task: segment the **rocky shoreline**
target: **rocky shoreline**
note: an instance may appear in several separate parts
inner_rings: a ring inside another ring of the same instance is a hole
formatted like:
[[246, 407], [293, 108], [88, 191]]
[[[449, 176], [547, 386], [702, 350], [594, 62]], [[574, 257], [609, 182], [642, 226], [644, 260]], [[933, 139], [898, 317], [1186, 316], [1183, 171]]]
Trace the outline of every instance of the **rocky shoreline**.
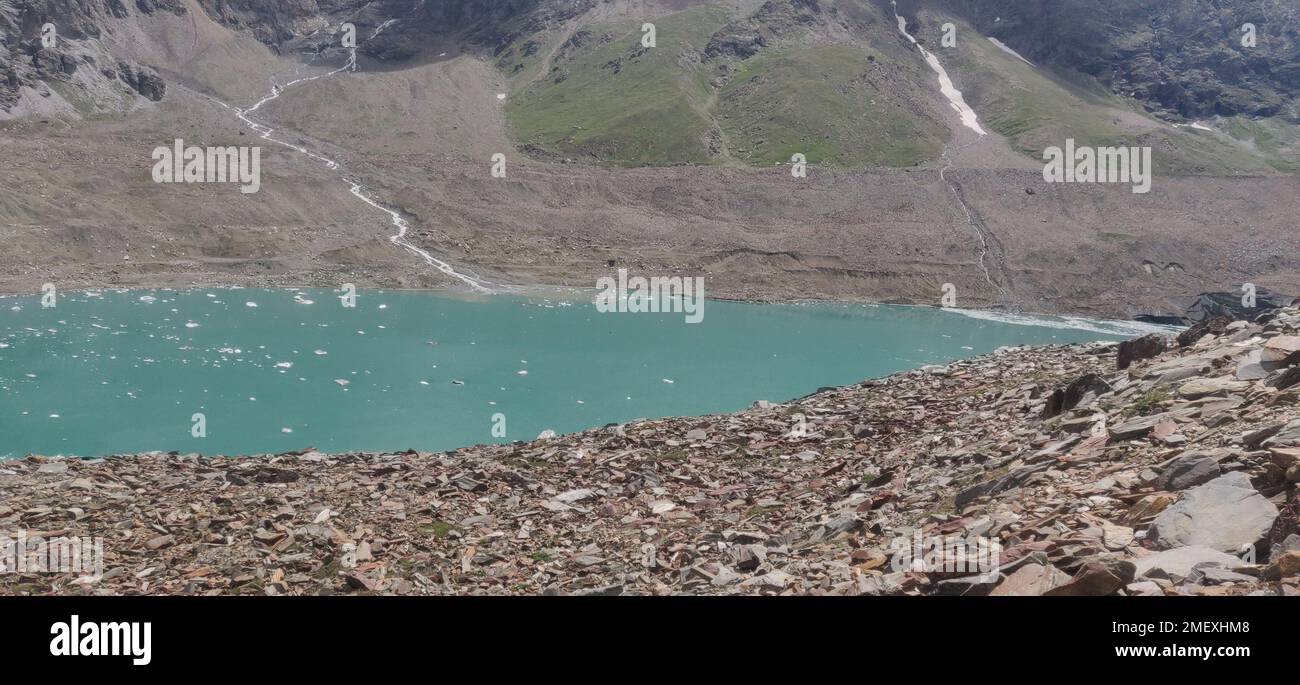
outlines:
[[[762, 402], [737, 414], [641, 421], [526, 443], [467, 448], [445, 453], [323, 454], [313, 451], [245, 458], [153, 454], [90, 460], [31, 458], [0, 463], [0, 532], [38, 537], [102, 537], [103, 577], [26, 572], [0, 573], [0, 594], [403, 594], [585, 594], [1300, 595], [1300, 311], [1292, 307], [1256, 323], [1215, 319], [1172, 339], [1154, 335], [1127, 342], [1015, 349], [821, 392], [783, 404]], [[898, 563], [899, 541], [977, 539], [997, 542], [997, 568], [981, 573]]]

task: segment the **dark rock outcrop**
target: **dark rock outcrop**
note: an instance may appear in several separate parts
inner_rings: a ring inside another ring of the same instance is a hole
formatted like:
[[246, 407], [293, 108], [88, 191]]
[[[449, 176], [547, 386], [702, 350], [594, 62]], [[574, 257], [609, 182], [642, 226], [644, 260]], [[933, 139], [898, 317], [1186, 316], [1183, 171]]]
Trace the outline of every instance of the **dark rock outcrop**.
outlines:
[[134, 66], [123, 62], [119, 64], [119, 77], [133, 89], [141, 95], [153, 101], [160, 101], [166, 93], [166, 85], [162, 78], [151, 68], [138, 65]]
[[1155, 357], [1164, 351], [1168, 345], [1168, 339], [1163, 335], [1152, 333], [1133, 340], [1124, 341], [1119, 344], [1117, 352], [1117, 369], [1127, 369], [1133, 362]]
[[1056, 389], [1048, 398], [1044, 407], [1042, 418], [1048, 418], [1058, 415], [1079, 405], [1088, 393], [1099, 395], [1112, 390], [1111, 386], [1097, 374], [1089, 373], [1078, 378], [1065, 387]]

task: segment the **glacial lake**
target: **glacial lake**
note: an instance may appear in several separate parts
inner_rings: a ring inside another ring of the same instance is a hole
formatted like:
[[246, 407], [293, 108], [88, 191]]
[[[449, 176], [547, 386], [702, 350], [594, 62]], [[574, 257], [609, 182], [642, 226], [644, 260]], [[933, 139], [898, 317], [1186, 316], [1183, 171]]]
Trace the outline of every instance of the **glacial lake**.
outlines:
[[[260, 454], [314, 447], [323, 451], [445, 450], [473, 444], [535, 439], [544, 429], [564, 433], [635, 419], [737, 411], [762, 398], [776, 402], [894, 372], [990, 352], [1001, 346], [1123, 339], [1150, 330], [1142, 324], [988, 314], [931, 308], [845, 303], [754, 304], [707, 300], [702, 322], [687, 324], [682, 313], [598, 313], [592, 291], [529, 296], [472, 296], [424, 292], [359, 291], [352, 309], [330, 290], [193, 289], [61, 293], [55, 307], [42, 307], [40, 296], [0, 298], [0, 458], [31, 454], [88, 456], [170, 450], [211, 454]], [[204, 437], [194, 437], [195, 414], [202, 414]]]

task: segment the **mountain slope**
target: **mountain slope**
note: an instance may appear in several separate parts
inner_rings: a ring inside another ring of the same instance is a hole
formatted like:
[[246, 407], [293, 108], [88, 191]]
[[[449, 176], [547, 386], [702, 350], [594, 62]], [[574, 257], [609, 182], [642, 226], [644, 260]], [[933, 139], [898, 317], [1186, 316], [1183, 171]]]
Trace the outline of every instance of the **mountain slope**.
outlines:
[[[154, 70], [165, 88], [156, 102], [138, 93], [119, 105], [73, 105], [74, 94], [91, 92], [61, 71], [33, 82], [25, 101], [68, 103], [0, 122], [0, 143], [13, 163], [0, 169], [0, 292], [34, 292], [45, 281], [69, 287], [220, 284], [433, 287], [455, 282], [393, 242], [393, 217], [351, 194], [350, 183], [407, 219], [411, 244], [452, 264], [508, 282], [588, 286], [618, 266], [650, 273], [705, 275], [711, 296], [748, 298], [846, 298], [931, 304], [953, 283], [961, 305], [1127, 318], [1139, 314], [1176, 314], [1199, 291], [1237, 291], [1246, 281], [1287, 294], [1300, 292], [1300, 250], [1290, 217], [1300, 213], [1300, 181], [1273, 171], [1293, 169], [1297, 136], [1284, 117], [1207, 119], [1212, 131], [1172, 127], [1105, 89], [1100, 80], [1018, 59], [979, 34], [963, 16], [938, 4], [900, 8], [910, 32], [942, 62], [990, 134], [976, 140], [940, 92], [938, 78], [880, 3], [863, 0], [665, 0], [658, 2], [268, 1], [136, 6], [88, 0], [82, 3], [26, 2], [17, 29], [29, 46], [43, 18], [90, 27], [57, 47], [63, 52], [106, 51], [115, 61]], [[1159, 178], [1147, 196], [1117, 185], [1042, 183], [1041, 147], [1069, 136], [1094, 143], [1153, 144], [1157, 167], [1185, 176]], [[264, 184], [247, 197], [229, 186], [152, 184], [150, 151], [179, 138], [207, 145], [262, 145]], [[257, 137], [234, 114], [286, 83], [308, 76], [255, 113], [281, 140], [342, 162], [341, 170]], [[358, 24], [358, 68], [326, 76], [348, 62], [337, 32], [344, 20]], [[658, 46], [638, 55], [641, 23], [658, 24]], [[797, 150], [812, 162], [804, 179], [784, 167]], [[499, 152], [509, 158], [506, 178], [492, 177], [490, 159]], [[959, 28], [956, 47], [938, 41], [946, 20]], [[79, 61], [75, 75], [99, 72]]]

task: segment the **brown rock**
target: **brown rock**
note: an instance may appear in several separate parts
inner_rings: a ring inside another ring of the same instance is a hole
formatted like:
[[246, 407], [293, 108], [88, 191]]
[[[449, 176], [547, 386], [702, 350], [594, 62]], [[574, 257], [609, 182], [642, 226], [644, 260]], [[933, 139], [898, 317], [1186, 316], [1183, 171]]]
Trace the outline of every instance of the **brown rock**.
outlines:
[[1281, 362], [1300, 352], [1300, 336], [1290, 335], [1283, 335], [1269, 339], [1265, 344], [1261, 352], [1260, 360], [1264, 362]]
[[1113, 594], [1134, 580], [1136, 566], [1132, 561], [1111, 557], [1100, 557], [1084, 563], [1068, 583], [1042, 593], [1048, 596], [1101, 596]]
[[1187, 347], [1192, 345], [1206, 334], [1221, 335], [1229, 324], [1233, 322], [1233, 318], [1226, 316], [1219, 316], [1199, 322], [1177, 336], [1176, 340], [1179, 347]]
[[1283, 554], [1277, 559], [1273, 561], [1267, 566], [1263, 572], [1263, 577], [1267, 580], [1278, 580], [1282, 578], [1289, 578], [1300, 574], [1300, 552], [1294, 551], [1290, 551]]
[[1068, 583], [1071, 579], [1068, 575], [1051, 565], [1031, 564], [1023, 566], [1009, 576], [990, 592], [990, 596], [1040, 596]]
[[1168, 339], [1164, 336], [1154, 333], [1134, 339], [1121, 342], [1117, 350], [1117, 369], [1127, 369], [1133, 362], [1148, 359], [1156, 356], [1165, 351], [1168, 345]]

